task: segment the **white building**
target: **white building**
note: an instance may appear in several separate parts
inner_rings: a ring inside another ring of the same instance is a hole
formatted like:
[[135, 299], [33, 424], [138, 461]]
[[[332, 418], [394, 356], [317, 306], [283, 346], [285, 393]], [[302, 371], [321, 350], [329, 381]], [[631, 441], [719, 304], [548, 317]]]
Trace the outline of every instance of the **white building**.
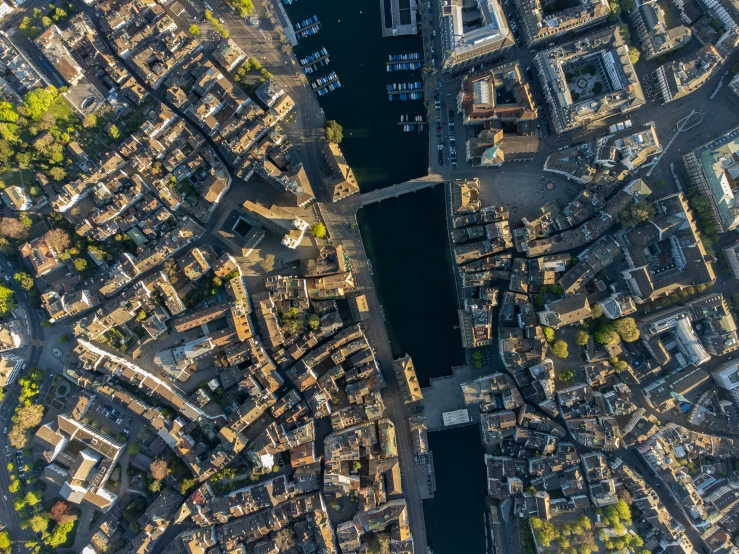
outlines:
[[14, 383], [19, 373], [25, 366], [25, 360], [17, 355], [7, 353], [3, 353], [0, 357], [0, 387], [5, 387]]
[[734, 359], [719, 366], [714, 370], [712, 372], [713, 379], [719, 387], [729, 391], [735, 404], [739, 405], [739, 360]]

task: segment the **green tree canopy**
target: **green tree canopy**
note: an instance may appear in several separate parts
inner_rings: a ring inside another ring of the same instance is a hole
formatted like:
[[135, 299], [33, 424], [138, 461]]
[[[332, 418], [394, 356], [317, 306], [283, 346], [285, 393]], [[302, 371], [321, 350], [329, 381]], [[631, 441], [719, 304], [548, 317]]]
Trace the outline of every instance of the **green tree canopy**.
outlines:
[[656, 210], [652, 203], [645, 199], [644, 199], [634, 203], [629, 204], [625, 209], [621, 211], [619, 217], [623, 226], [634, 226], [654, 218], [656, 214]]
[[578, 346], [583, 346], [587, 345], [590, 336], [586, 331], [582, 330], [578, 330], [576, 336], [575, 341]]
[[320, 222], [318, 222], [311, 227], [311, 230], [313, 234], [316, 238], [321, 238], [325, 237], [327, 232], [326, 228], [324, 224]]
[[343, 127], [334, 120], [327, 120], [324, 124], [324, 128], [327, 141], [331, 143], [340, 144], [343, 139]]
[[635, 342], [640, 336], [640, 332], [633, 317], [623, 317], [613, 322], [613, 328], [623, 341], [628, 342]]
[[567, 342], [561, 339], [558, 339], [553, 342], [551, 346], [552, 354], [557, 357], [564, 359], [568, 357], [569, 355]]
[[24, 95], [23, 102], [23, 107], [28, 116], [35, 120], [39, 120], [48, 111], [59, 96], [58, 90], [53, 86], [50, 85], [45, 88], [38, 88], [31, 90]]
[[200, 29], [198, 25], [197, 24], [193, 24], [189, 26], [189, 31], [192, 36], [196, 37], [200, 36]]
[[552, 328], [547, 326], [543, 326], [542, 329], [545, 338], [547, 342], [551, 343], [554, 342], [555, 338], [555, 330]]

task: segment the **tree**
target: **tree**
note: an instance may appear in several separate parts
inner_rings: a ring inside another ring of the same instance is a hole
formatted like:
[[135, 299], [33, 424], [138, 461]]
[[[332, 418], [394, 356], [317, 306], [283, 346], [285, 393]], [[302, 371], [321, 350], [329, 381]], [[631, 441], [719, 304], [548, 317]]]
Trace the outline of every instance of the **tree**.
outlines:
[[635, 342], [640, 336], [640, 332], [633, 317], [624, 317], [613, 322], [613, 328], [623, 341], [628, 342]]
[[547, 342], [551, 343], [550, 344], [554, 342], [555, 338], [555, 330], [552, 328], [547, 326], [543, 326], [542, 329], [545, 338]]
[[162, 486], [162, 482], [161, 480], [157, 480], [155, 479], [150, 483], [148, 489], [152, 492], [158, 492], [161, 490]]
[[129, 445], [128, 450], [129, 455], [133, 455], [134, 456], [140, 452], [140, 446], [138, 442], [134, 442]]
[[19, 491], [20, 487], [20, 482], [17, 478], [13, 478], [10, 483], [8, 487], [8, 491], [12, 493], [15, 493]]
[[114, 124], [109, 127], [108, 132], [109, 136], [114, 140], [118, 140], [119, 139], [121, 135], [120, 131], [117, 126]]
[[0, 234], [7, 237], [18, 240], [25, 238], [28, 229], [22, 224], [20, 220], [12, 217], [3, 217], [0, 221]]
[[196, 37], [200, 36], [200, 29], [198, 25], [197, 24], [193, 24], [189, 26], [189, 31], [192, 36]]
[[74, 522], [63, 524], [64, 525], [59, 524], [55, 525], [48, 537], [44, 541], [45, 544], [51, 548], [57, 548], [66, 543], [68, 535], [72, 530], [74, 526]]
[[290, 527], [284, 527], [276, 532], [273, 537], [273, 540], [278, 548], [280, 552], [285, 552], [295, 547], [296, 546], [295, 535], [293, 531]]
[[178, 274], [178, 268], [175, 261], [171, 258], [164, 262], [163, 268], [165, 273], [173, 285], [177, 284], [179, 279]]
[[319, 222], [319, 223], [314, 224], [311, 228], [312, 234], [313, 232], [314, 237], [318, 238], [322, 238], [326, 236], [327, 231], [325, 226], [324, 224]]
[[654, 218], [656, 214], [656, 210], [652, 203], [644, 199], [634, 203], [629, 204], [626, 208], [621, 211], [619, 216], [622, 225], [631, 227]]
[[88, 264], [86, 260], [82, 258], [75, 258], [73, 261], [73, 265], [76, 270], [81, 273], [82, 272], [86, 269]]
[[46, 86], [48, 87], [34, 89], [26, 93], [23, 100], [23, 108], [30, 118], [38, 121], [51, 107], [58, 97], [58, 90], [53, 86]]
[[635, 64], [639, 61], [641, 55], [640, 51], [636, 48], [632, 47], [629, 47], [628, 55], [632, 65]]
[[610, 325], [608, 326], [604, 326], [593, 333], [593, 335], [595, 342], [605, 345], [612, 345], [616, 344], [620, 342], [620, 338], [618, 334], [613, 329]]
[[187, 478], [183, 479], [180, 483], [180, 493], [185, 496], [189, 491], [191, 489], [196, 486], [199, 482], [198, 478], [193, 477], [191, 478]]
[[367, 547], [367, 554], [390, 554], [390, 535], [387, 533], [379, 533], [375, 532], [373, 533], [368, 533], [365, 535]]
[[324, 128], [325, 132], [326, 140], [331, 143], [340, 144], [343, 139], [343, 127], [334, 120], [326, 120], [324, 124]]
[[4, 285], [0, 285], [0, 316], [9, 314], [16, 306], [16, 304], [13, 290], [8, 287]]
[[8, 552], [11, 547], [11, 542], [10, 535], [8, 530], [3, 530], [0, 534], [0, 549], [4, 552]]
[[272, 254], [267, 254], [264, 258], [260, 263], [261, 267], [265, 273], [269, 273], [274, 270], [275, 262], [275, 256]]
[[292, 335], [296, 335], [300, 333], [303, 329], [302, 325], [300, 321], [296, 319], [290, 319], [282, 321], [282, 330], [286, 332], [287, 334]]
[[314, 331], [320, 328], [321, 322], [320, 317], [316, 314], [312, 313], [308, 316], [307, 320], [307, 324], [309, 329]]
[[630, 508], [621, 497], [614, 506], [619, 518], [623, 521], [629, 524], [631, 523], [631, 512]]
[[571, 369], [565, 369], [559, 373], [559, 380], [564, 383], [566, 383], [573, 380], [575, 376], [575, 372]]
[[596, 319], [597, 319], [603, 316], [603, 309], [601, 305], [599, 304], [592, 304], [591, 307], [591, 318]]
[[30, 527], [34, 532], [39, 533], [45, 532], [48, 528], [49, 520], [49, 515], [44, 513], [40, 513], [33, 516], [29, 521]]
[[482, 353], [478, 350], [473, 350], [472, 355], [473, 364], [477, 369], [481, 369], [483, 366], [483, 357]]
[[561, 339], [556, 339], [551, 347], [552, 353], [555, 356], [564, 359], [568, 357], [569, 355], [567, 342]]
[[590, 335], [587, 332], [583, 330], [578, 330], [576, 336], [575, 341], [578, 346], [586, 346], [589, 340]]
[[97, 116], [94, 114], [90, 113], [85, 116], [83, 120], [82, 124], [84, 128], [89, 129], [93, 128], [97, 126]]
[[70, 503], [63, 500], [59, 500], [55, 502], [50, 511], [50, 518], [57, 523], [64, 524], [74, 521], [78, 518], [77, 512]]
[[55, 166], [50, 169], [48, 173], [50, 177], [56, 181], [62, 181], [66, 177], [67, 173], [63, 168]]
[[28, 491], [24, 498], [25, 503], [29, 506], [34, 506], [38, 504], [41, 500], [41, 494], [37, 492], [32, 491]]
[[63, 229], [58, 228], [47, 232], [44, 236], [44, 240], [49, 247], [56, 252], [59, 253], [68, 248], [71, 243], [68, 232]]
[[149, 469], [153, 478], [159, 480], [163, 480], [169, 475], [170, 471], [167, 461], [163, 458], [155, 458], [150, 464]]

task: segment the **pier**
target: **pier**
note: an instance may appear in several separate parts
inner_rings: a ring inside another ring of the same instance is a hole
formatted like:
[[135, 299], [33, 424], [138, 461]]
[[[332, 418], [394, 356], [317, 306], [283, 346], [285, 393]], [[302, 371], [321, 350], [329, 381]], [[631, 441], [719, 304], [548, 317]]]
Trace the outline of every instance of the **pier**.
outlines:
[[402, 195], [414, 192], [435, 186], [444, 182], [444, 178], [438, 174], [431, 174], [425, 177], [408, 181], [359, 195], [359, 200], [360, 206], [364, 206], [392, 198], [396, 198]]
[[380, 0], [380, 8], [382, 27], [382, 37], [388, 37], [418, 34], [418, 27], [417, 23], [418, 7], [417, 0]]
[[330, 60], [326, 48], [317, 51], [310, 55], [300, 60], [301, 65], [305, 74], [313, 73], [318, 67], [322, 67], [328, 64]]
[[295, 28], [296, 34], [299, 39], [308, 37], [317, 33], [321, 29], [321, 25], [318, 16], [315, 15], [295, 24]]

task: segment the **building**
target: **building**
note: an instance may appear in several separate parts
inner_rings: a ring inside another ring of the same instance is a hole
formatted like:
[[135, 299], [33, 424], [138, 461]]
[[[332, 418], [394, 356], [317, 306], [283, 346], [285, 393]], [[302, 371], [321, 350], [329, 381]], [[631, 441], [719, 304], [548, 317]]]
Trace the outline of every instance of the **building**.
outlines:
[[411, 356], [407, 355], [402, 358], [393, 361], [393, 369], [400, 388], [403, 399], [406, 404], [418, 401], [423, 400], [423, 394], [417, 377]]
[[44, 479], [61, 487], [59, 495], [66, 500], [75, 504], [87, 503], [103, 512], [107, 512], [117, 500], [117, 496], [105, 487], [126, 444], [120, 442], [67, 415], [59, 414], [55, 420], [41, 426], [34, 436], [34, 441], [44, 448], [43, 458], [48, 464], [42, 473]]
[[534, 61], [545, 99], [549, 106], [555, 130], [558, 134], [570, 131], [592, 122], [635, 110], [646, 103], [638, 78], [628, 55], [628, 46], [625, 42], [618, 27], [613, 26], [561, 45], [555, 46], [537, 54]]
[[359, 192], [359, 186], [351, 168], [346, 161], [338, 144], [327, 142], [324, 145], [324, 157], [328, 163], [331, 174], [325, 181], [331, 192], [332, 203], [351, 195]]
[[32, 241], [24, 244], [20, 249], [20, 253], [23, 259], [30, 264], [34, 271], [36, 277], [42, 276], [56, 268], [60, 263], [57, 258], [58, 253], [53, 250], [46, 242], [43, 235]]
[[504, 163], [509, 162], [530, 161], [535, 157], [540, 145], [540, 138], [535, 135], [525, 135], [505, 134], [502, 129], [483, 131], [476, 137], [468, 139], [466, 143], [466, 158], [473, 166], [482, 167], [499, 167]]
[[442, 47], [441, 60], [442, 72], [455, 72], [490, 60], [500, 56], [515, 43], [506, 18], [500, 3], [496, 0], [476, 0], [477, 18], [472, 18], [466, 11], [464, 0], [448, 0], [439, 3], [439, 23]]
[[464, 125], [487, 125], [494, 121], [509, 124], [515, 124], [521, 121], [535, 122], [538, 113], [530, 87], [517, 60], [488, 69], [468, 74], [462, 79], [460, 91], [457, 96], [457, 110], [463, 117]]
[[[567, 34], [585, 29], [605, 20], [610, 13], [610, 6], [606, 0], [580, 0], [563, 4], [535, 0], [515, 0], [516, 7], [520, 15], [523, 38], [529, 47], [541, 45], [545, 41], [549, 41]], [[562, 5], [568, 6], [560, 9]]]
[[24, 359], [16, 355], [5, 352], [0, 357], [0, 387], [6, 387], [14, 383], [19, 373], [26, 366]]
[[663, 104], [683, 98], [704, 85], [719, 69], [723, 60], [722, 56], [712, 44], [708, 44], [699, 50], [687, 56], [660, 66], [655, 72]]
[[475, 178], [471, 179], [455, 179], [450, 182], [451, 192], [451, 211], [453, 216], [457, 216], [467, 214], [472, 214], [476, 212], [481, 208], [479, 179]]
[[80, 82], [85, 75], [82, 69], [72, 56], [66, 47], [62, 32], [56, 25], [52, 25], [34, 40], [35, 43], [58, 73], [68, 85], [73, 86]]
[[19, 186], [8, 186], [2, 192], [2, 198], [7, 206], [16, 211], [25, 211], [30, 209], [33, 205], [33, 201], [30, 195], [26, 191], [26, 190]]
[[682, 157], [691, 183], [709, 200], [712, 208], [713, 219], [723, 232], [734, 230], [739, 226], [739, 208], [733, 192], [733, 183], [739, 176], [739, 160], [736, 153], [739, 149], [739, 127], [735, 127], [723, 135], [695, 149]]
[[11, 315], [10, 317], [4, 318], [5, 320], [0, 325], [0, 352], [21, 348], [25, 342], [25, 335], [23, 331], [23, 326], [20, 320]]
[[591, 310], [586, 294], [576, 294], [553, 302], [545, 304], [545, 310], [537, 313], [540, 324], [557, 329], [564, 326], [580, 323], [591, 316]]
[[631, 22], [634, 28], [642, 51], [646, 60], [650, 60], [666, 53], [683, 47], [690, 39], [692, 35], [690, 28], [681, 25], [669, 28], [664, 10], [656, 0], [643, 0], [631, 13]]
[[9, 14], [13, 12], [13, 7], [9, 4], [3, 1], [0, 1], [0, 18], [4, 17]]
[[653, 203], [657, 212], [656, 217], [624, 233], [619, 233], [619, 240], [623, 249], [626, 264], [622, 268], [621, 273], [635, 302], [640, 303], [649, 301], [689, 286], [713, 282], [715, 275], [712, 265], [699, 236], [694, 217], [683, 194], [677, 193], [660, 199]]
[[215, 60], [229, 72], [233, 72], [247, 58], [244, 52], [233, 39], [227, 38], [229, 39], [222, 39], [212, 54]]
[[739, 240], [736, 243], [723, 249], [724, 256], [734, 279], [739, 279]]
[[277, 206], [268, 207], [249, 201], [245, 201], [244, 207], [250, 215], [254, 217], [271, 232], [281, 236], [281, 244], [289, 248], [294, 249], [298, 247], [301, 242], [308, 227], [307, 223], [298, 217]]
[[713, 370], [711, 374], [717, 386], [728, 391], [735, 404], [739, 407], [739, 360], [734, 359], [723, 363]]

